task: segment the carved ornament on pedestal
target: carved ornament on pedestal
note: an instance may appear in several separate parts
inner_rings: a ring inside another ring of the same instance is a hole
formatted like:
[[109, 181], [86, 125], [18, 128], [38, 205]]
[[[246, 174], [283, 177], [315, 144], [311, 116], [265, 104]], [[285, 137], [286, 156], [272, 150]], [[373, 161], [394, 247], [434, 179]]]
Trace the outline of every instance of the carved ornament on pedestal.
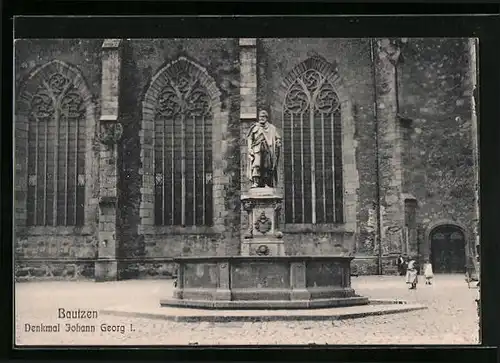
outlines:
[[256, 254], [260, 256], [264, 256], [269, 255], [270, 251], [267, 245], [261, 245], [257, 248], [256, 253]]
[[257, 220], [254, 225], [256, 230], [263, 234], [265, 234], [270, 231], [272, 227], [272, 223], [271, 219], [266, 216], [265, 212], [262, 212], [258, 219]]

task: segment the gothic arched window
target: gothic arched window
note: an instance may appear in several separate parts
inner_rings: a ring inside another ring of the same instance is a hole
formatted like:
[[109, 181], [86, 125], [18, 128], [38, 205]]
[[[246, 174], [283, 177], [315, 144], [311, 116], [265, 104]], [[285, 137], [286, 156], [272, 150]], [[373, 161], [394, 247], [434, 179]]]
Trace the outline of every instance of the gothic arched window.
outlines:
[[332, 84], [322, 72], [311, 68], [305, 70], [293, 80], [285, 95], [283, 111], [285, 188], [285, 223], [309, 224], [343, 223], [343, 191], [341, 111], [340, 102]]
[[72, 74], [72, 70], [60, 62], [56, 62], [53, 67], [51, 63], [30, 80], [33, 93], [24, 93], [23, 98], [29, 104], [28, 119], [28, 158], [27, 225], [36, 226], [80, 226], [84, 224], [85, 185], [86, 129], [86, 106], [84, 98], [75, 82], [76, 74]]
[[154, 156], [154, 204], [155, 224], [169, 226], [211, 226], [213, 217], [212, 208], [212, 130], [213, 116], [211, 100], [207, 89], [197, 77], [189, 62], [181, 61], [166, 70], [166, 76], [156, 99], [154, 122], [153, 152]]

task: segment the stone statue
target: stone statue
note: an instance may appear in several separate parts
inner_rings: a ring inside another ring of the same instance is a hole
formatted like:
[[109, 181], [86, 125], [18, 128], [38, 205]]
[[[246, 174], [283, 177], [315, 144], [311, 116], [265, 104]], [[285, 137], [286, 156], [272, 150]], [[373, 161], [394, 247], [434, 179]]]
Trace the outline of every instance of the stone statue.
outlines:
[[281, 144], [281, 138], [276, 127], [268, 122], [268, 113], [265, 111], [260, 111], [258, 121], [253, 124], [250, 129], [247, 136], [248, 156], [247, 176], [252, 182], [252, 188], [261, 187], [274, 187], [277, 182], [277, 168], [279, 159]]

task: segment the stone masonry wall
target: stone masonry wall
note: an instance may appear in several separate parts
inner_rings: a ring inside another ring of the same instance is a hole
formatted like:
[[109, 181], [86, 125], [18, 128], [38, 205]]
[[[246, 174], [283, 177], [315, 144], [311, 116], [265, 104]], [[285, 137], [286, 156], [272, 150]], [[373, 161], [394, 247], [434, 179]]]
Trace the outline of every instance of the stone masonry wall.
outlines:
[[[240, 44], [238, 39], [149, 39], [123, 41], [120, 121], [125, 129], [118, 150], [118, 204], [117, 231], [120, 278], [135, 277], [170, 277], [176, 273], [170, 258], [180, 255], [239, 255], [240, 227], [247, 225], [240, 207], [240, 189], [246, 187], [239, 172], [244, 169], [242, 147], [249, 122], [241, 122], [240, 116], [254, 111], [240, 110], [240, 100], [247, 90], [240, 94]], [[404, 45], [397, 67], [398, 114], [404, 125], [400, 136], [402, 164], [402, 189], [417, 199], [418, 246], [411, 246], [411, 253], [420, 252], [422, 258], [428, 256], [430, 248], [428, 238], [431, 229], [441, 223], [454, 223], [463, 228], [469, 243], [466, 251], [471, 251], [477, 240], [477, 189], [473, 149], [474, 145], [473, 80], [468, 39], [409, 39]], [[142, 209], [144, 166], [140, 160], [143, 150], [142, 101], [154, 75], [166, 65], [180, 57], [184, 57], [203, 67], [214, 80], [220, 93], [220, 116], [214, 120], [214, 227], [187, 231], [182, 228], [163, 229], [141, 223], [148, 212]], [[286, 234], [287, 254], [332, 254], [340, 246], [354, 253], [353, 273], [374, 274], [378, 272], [377, 169], [377, 140], [374, 105], [375, 89], [371, 42], [367, 39], [257, 39], [257, 91], [257, 107], [270, 110], [271, 121], [281, 128], [281, 115], [276, 113], [276, 106], [281, 104], [279, 89], [288, 73], [307, 58], [318, 56], [336, 66], [343, 86], [350, 101], [349, 118], [352, 122], [352, 138], [347, 139], [349, 151], [344, 176], [356, 181], [346, 186], [353, 189], [348, 201], [353, 207], [355, 217], [348, 220], [345, 226], [336, 226], [334, 230], [318, 228], [292, 230]], [[84, 228], [50, 227], [25, 228], [25, 192], [20, 188], [15, 189], [16, 207], [16, 277], [21, 280], [48, 278], [78, 279], [94, 276], [97, 236], [98, 169], [87, 170], [91, 188], [87, 197], [90, 207]], [[17, 92], [34, 70], [53, 60], [59, 60], [76, 68], [81, 74], [92, 96], [96, 123], [99, 118], [102, 39], [90, 40], [22, 40], [15, 43], [15, 83]], [[27, 184], [27, 172], [22, 160], [26, 158], [26, 119], [15, 118], [16, 181]], [[383, 273], [390, 273], [395, 267], [392, 255], [381, 260]], [[92, 158], [98, 159], [97, 144], [92, 150]], [[382, 237], [382, 249], [388, 249], [389, 242]], [[245, 88], [256, 87], [252, 81], [246, 81]], [[252, 65], [252, 59], [241, 60]]]
[[411, 180], [409, 193], [413, 194], [418, 201], [417, 222], [423, 230], [419, 248], [422, 255], [426, 258], [431, 250], [427, 240], [431, 227], [441, 223], [454, 223], [464, 227], [470, 246], [466, 246], [466, 251], [472, 251], [476, 240], [478, 218], [475, 205], [475, 168], [473, 158], [473, 130], [472, 105], [474, 85], [472, 83], [470, 57], [468, 49], [468, 39], [409, 39], [407, 46], [403, 50], [404, 62], [399, 64], [398, 69], [400, 114], [411, 121], [410, 134], [412, 144], [411, 161], [406, 167]]
[[[374, 115], [373, 69], [371, 60], [370, 43], [369, 39], [261, 39], [258, 51], [258, 106], [271, 109], [271, 121], [281, 127], [281, 116], [275, 108], [274, 104], [280, 104], [284, 101], [278, 99], [278, 92], [284, 79], [293, 68], [310, 57], [319, 56], [337, 66], [338, 74], [351, 102], [352, 110], [350, 110], [354, 124], [354, 136], [349, 145], [343, 145], [344, 152], [355, 149], [355, 160], [347, 159], [349, 165], [344, 165], [344, 170], [355, 167], [351, 175], [360, 186], [354, 191], [355, 195], [355, 237], [342, 231], [342, 226], [338, 232], [324, 232], [306, 231], [286, 234], [286, 243], [290, 253], [315, 254], [322, 254], [330, 252], [339, 244], [360, 256], [372, 256], [377, 253], [376, 238], [376, 156], [376, 145]], [[344, 172], [344, 178], [349, 178], [349, 173]]]
[[[85, 226], [77, 228], [67, 227], [38, 226], [26, 228], [26, 192], [20, 187], [27, 184], [27, 171], [25, 167], [26, 154], [25, 149], [27, 134], [26, 117], [17, 113], [14, 121], [16, 130], [15, 142], [16, 158], [16, 179], [14, 184], [20, 189], [16, 191], [15, 203], [16, 209], [15, 242], [15, 271], [17, 280], [25, 280], [47, 278], [77, 278], [93, 276], [93, 263], [96, 253], [96, 233], [98, 186], [97, 180], [98, 170], [92, 160], [97, 160], [97, 149], [91, 144], [91, 154], [87, 155], [86, 185]], [[86, 87], [91, 95], [87, 110], [91, 110], [91, 114], [86, 116], [97, 121], [99, 113], [99, 102], [101, 74], [100, 48], [102, 40], [63, 39], [65, 40], [17, 40], [15, 44], [15, 63], [14, 67], [15, 85], [15, 93], [17, 98], [30, 77], [35, 71], [49, 62], [60, 61], [76, 70], [77, 74], [82, 77]], [[87, 129], [89, 141], [94, 138], [92, 125]], [[17, 109], [19, 100], [15, 103]]]
[[[239, 196], [240, 183], [239, 166], [239, 50], [237, 39], [148, 39], [148, 40], [129, 40], [123, 57], [125, 78], [124, 83], [132, 85], [123, 89], [124, 97], [129, 101], [123, 117], [127, 122], [122, 143], [123, 158], [120, 179], [122, 187], [120, 200], [122, 236], [128, 236], [122, 239], [122, 257], [129, 259], [140, 258], [143, 262], [132, 261], [121, 268], [124, 275], [133, 275], [138, 271], [140, 276], [161, 275], [172, 269], [168, 264], [168, 258], [180, 255], [213, 255], [238, 254], [239, 250], [240, 201]], [[140, 224], [146, 212], [140, 209], [141, 197], [141, 185], [145, 176], [139, 150], [144, 146], [139, 144], [141, 139], [142, 102], [152, 79], [162, 68], [183, 56], [205, 69], [209, 76], [213, 78], [220, 93], [220, 115], [214, 119], [214, 162], [213, 166], [214, 204], [214, 228], [203, 228], [190, 232], [182, 228], [174, 228], [166, 232], [162, 227]], [[145, 267], [145, 262], [153, 267]], [[158, 268], [164, 272], [158, 273]]]

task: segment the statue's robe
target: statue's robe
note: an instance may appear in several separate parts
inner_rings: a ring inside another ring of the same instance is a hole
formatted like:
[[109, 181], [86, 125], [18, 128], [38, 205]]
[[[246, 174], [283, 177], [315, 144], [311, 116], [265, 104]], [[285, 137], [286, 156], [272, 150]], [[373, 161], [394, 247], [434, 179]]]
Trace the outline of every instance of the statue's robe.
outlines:
[[[254, 155], [248, 154], [247, 173], [248, 179], [253, 180], [254, 177], [259, 177], [262, 183], [270, 186], [274, 186], [278, 179], [278, 174], [277, 170], [279, 159], [279, 148], [277, 144], [281, 138], [276, 127], [269, 123], [264, 126], [257, 122], [252, 125], [247, 135], [248, 149], [253, 151]], [[259, 167], [257, 173], [255, 167]]]

